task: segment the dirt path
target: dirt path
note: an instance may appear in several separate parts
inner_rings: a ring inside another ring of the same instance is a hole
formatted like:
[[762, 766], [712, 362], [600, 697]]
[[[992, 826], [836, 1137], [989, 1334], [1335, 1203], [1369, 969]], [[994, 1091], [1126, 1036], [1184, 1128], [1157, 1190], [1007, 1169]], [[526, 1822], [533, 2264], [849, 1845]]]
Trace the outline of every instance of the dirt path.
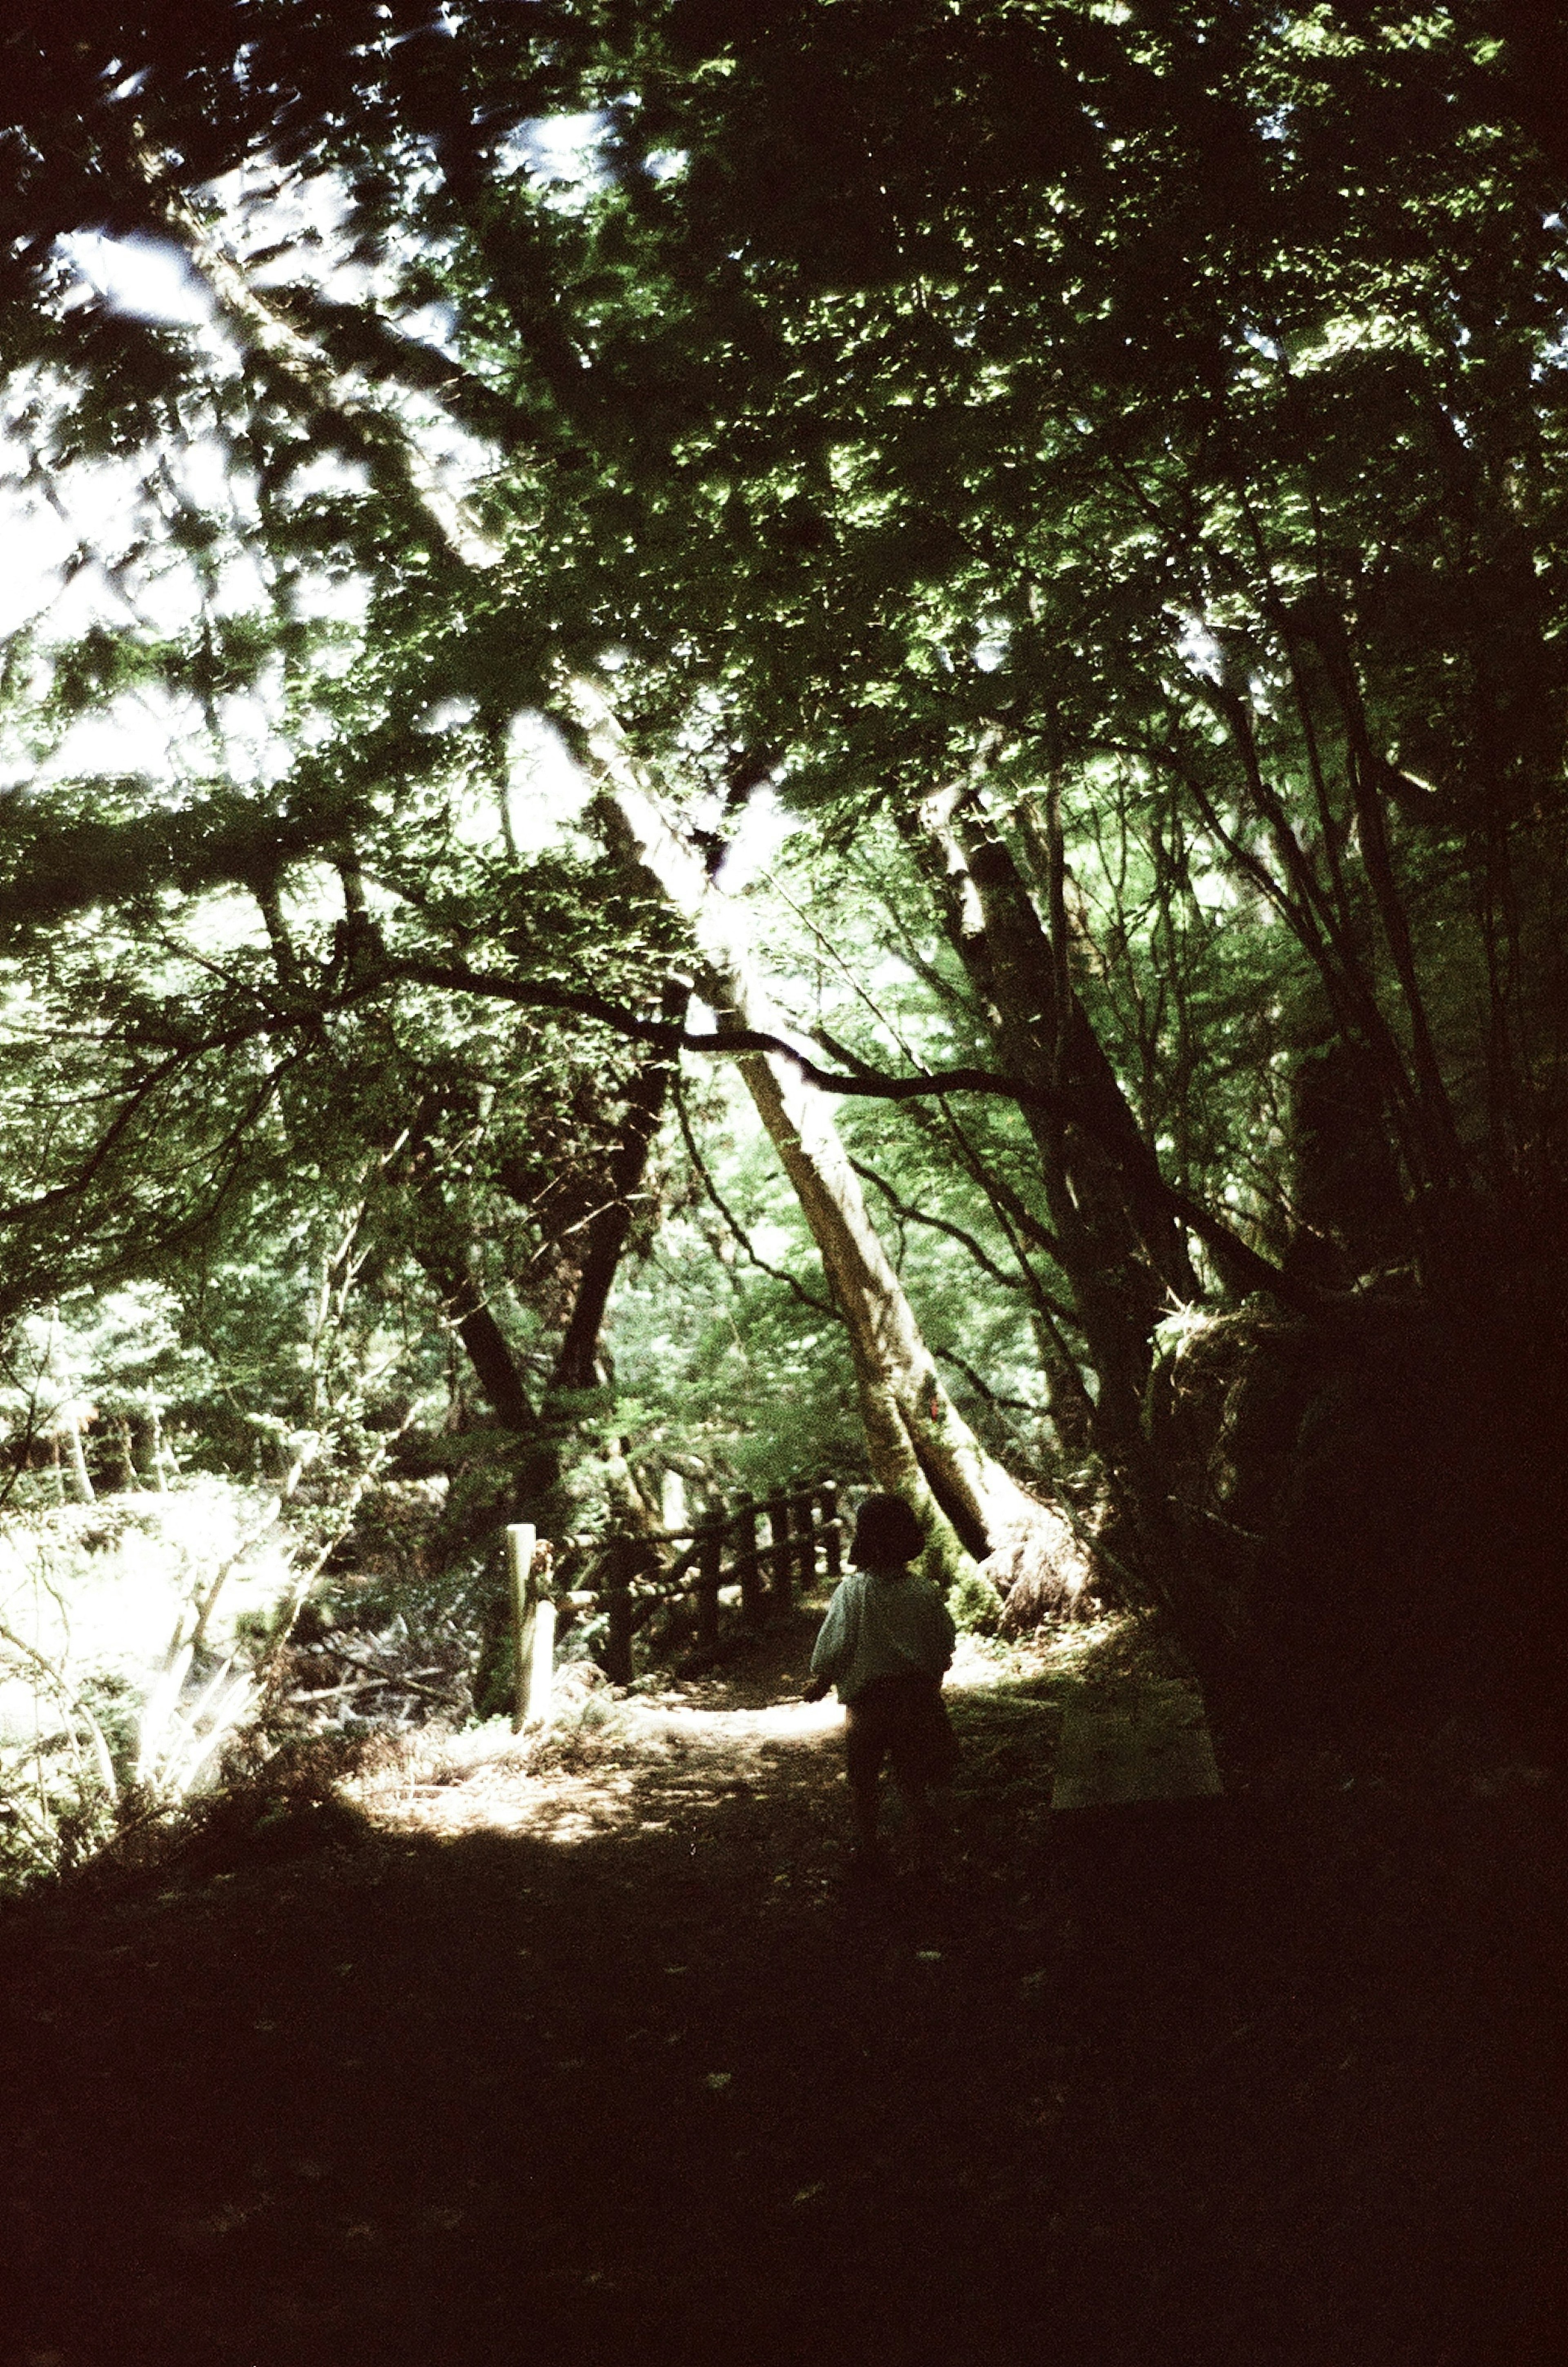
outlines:
[[1256, 1782], [1225, 1800], [1052, 1818], [1047, 1806], [1061, 1682], [1046, 1668], [954, 1696], [964, 1754], [951, 1847], [937, 1874], [864, 1892], [844, 1879], [835, 1714], [777, 1703], [799, 1636], [758, 1664], [562, 1743], [546, 1774], [479, 1762], [459, 1779], [382, 1795], [373, 1816], [283, 1819], [239, 1852], [116, 1891], [66, 1890], [0, 1919], [9, 2016], [0, 2051], [9, 2142], [0, 2256], [10, 2293], [4, 2367], [310, 2367], [341, 2362], [1020, 2361], [1462, 2366], [1552, 2356], [1543, 2267], [1554, 2234], [1553, 1998], [1563, 1839], [1555, 1782], [1460, 1766]]

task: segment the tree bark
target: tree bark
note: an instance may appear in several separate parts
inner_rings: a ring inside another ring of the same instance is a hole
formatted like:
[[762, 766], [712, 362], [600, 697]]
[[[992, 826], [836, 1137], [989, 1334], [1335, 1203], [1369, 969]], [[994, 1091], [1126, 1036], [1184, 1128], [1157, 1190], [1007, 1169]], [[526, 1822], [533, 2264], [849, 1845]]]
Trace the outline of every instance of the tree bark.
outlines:
[[85, 1460], [80, 1424], [73, 1412], [65, 1418], [61, 1426], [61, 1433], [64, 1441], [66, 1468], [69, 1474], [69, 1489], [73, 1500], [81, 1504], [91, 1504], [96, 1500]]
[[[819, 1095], [784, 1063], [761, 1058], [741, 1067], [802, 1199], [851, 1335], [873, 1470], [929, 1518], [943, 1558], [957, 1571], [971, 1554], [989, 1557], [1003, 1585], [1010, 1569], [1036, 1580], [1047, 1565], [1060, 1570], [1064, 1593], [1077, 1593], [1088, 1570], [1085, 1557], [1063, 1516], [1024, 1491], [980, 1444], [947, 1397]], [[660, 889], [690, 922], [710, 968], [716, 1002], [750, 1025], [766, 1005], [748, 970], [739, 917], [672, 829], [637, 773], [613, 712], [596, 686], [578, 678], [568, 695], [609, 788], [626, 838]], [[331, 401], [337, 415], [358, 415], [364, 395], [253, 288], [241, 268], [172, 192], [159, 192], [174, 230], [240, 335], [315, 401]], [[468, 567], [488, 568], [501, 554], [446, 491], [411, 438], [377, 417], [378, 459], [398, 470], [454, 557]]]
[[[541, 1403], [536, 1406], [475, 1268], [471, 1249], [456, 1241], [454, 1223], [434, 1174], [420, 1172], [420, 1146], [415, 1142], [413, 1186], [421, 1218], [415, 1253], [437, 1290], [444, 1315], [457, 1332], [496, 1421], [524, 1444], [517, 1465], [515, 1515], [548, 1535], [558, 1533], [565, 1513], [558, 1492], [576, 1417], [566, 1399], [601, 1386], [600, 1341], [611, 1295], [673, 1073], [673, 1062], [660, 1055], [643, 1063], [627, 1093], [623, 1132], [606, 1167], [604, 1201], [584, 1229], [584, 1252], [569, 1317]], [[662, 1015], [674, 1026], [682, 1023], [690, 988], [672, 982], [665, 993]]]
[[[927, 848], [924, 868], [933, 879], [947, 930], [987, 1015], [1007, 1070], [1042, 1089], [1042, 1102], [1021, 1104], [1036, 1146], [1057, 1260], [1066, 1278], [1098, 1386], [1093, 1423], [1096, 1445], [1112, 1467], [1139, 1456], [1152, 1331], [1169, 1297], [1190, 1301], [1201, 1295], [1184, 1240], [1170, 1214], [1156, 1163], [1067, 976], [1065, 944], [1052, 944], [1016, 863], [972, 788], [931, 797], [919, 816]], [[1093, 1133], [1061, 1116], [1063, 1099], [1082, 1108]]]
[[[1062, 1515], [1024, 1489], [983, 1446], [948, 1396], [905, 1291], [882, 1243], [824, 1094], [785, 1059], [760, 1054], [742, 1056], [737, 1064], [797, 1196], [848, 1334], [871, 1468], [879, 1485], [904, 1497], [925, 1521], [947, 1575], [958, 1576], [980, 1560], [1003, 1590], [1022, 1573], [1055, 1572], [1060, 1595], [1076, 1594], [1086, 1576], [1086, 1558]], [[606, 700], [594, 685], [579, 680], [571, 685], [571, 703], [605, 788], [606, 830], [689, 924], [701, 959], [700, 986], [724, 1025], [791, 1036], [793, 1030], [767, 996], [751, 959], [746, 917], [666, 816], [660, 800], [643, 778]]]
[[[607, 1199], [586, 1227], [587, 1246], [576, 1296], [551, 1379], [550, 1394], [587, 1390], [602, 1383], [599, 1345], [609, 1297], [633, 1220], [635, 1200], [645, 1177], [650, 1152], [669, 1096], [676, 1067], [672, 1059], [651, 1058], [644, 1063], [628, 1093], [622, 1138], [611, 1159], [607, 1177]], [[685, 984], [671, 982], [662, 999], [660, 1016], [674, 1027], [683, 1025], [691, 991]]]
[[509, 1343], [492, 1310], [483, 1299], [476, 1278], [467, 1267], [437, 1266], [427, 1258], [426, 1266], [441, 1295], [443, 1311], [457, 1332], [486, 1399], [500, 1424], [520, 1437], [531, 1437], [537, 1432], [538, 1417], [523, 1387]]
[[935, 886], [946, 926], [990, 1022], [1007, 1070], [1042, 1088], [1040, 1103], [1021, 1105], [1036, 1145], [1056, 1262], [1065, 1274], [1097, 1386], [1089, 1428], [1107, 1481], [1119, 1558], [1146, 1596], [1168, 1612], [1204, 1675], [1217, 1675], [1228, 1665], [1233, 1649], [1224, 1603], [1203, 1541], [1174, 1511], [1170, 1487], [1144, 1426], [1155, 1327], [1169, 1300], [1194, 1301], [1201, 1291], [1155, 1159], [1074, 989], [1067, 972], [1059, 838], [1053, 850], [1055, 945], [1012, 857], [973, 787], [933, 796], [907, 834]]

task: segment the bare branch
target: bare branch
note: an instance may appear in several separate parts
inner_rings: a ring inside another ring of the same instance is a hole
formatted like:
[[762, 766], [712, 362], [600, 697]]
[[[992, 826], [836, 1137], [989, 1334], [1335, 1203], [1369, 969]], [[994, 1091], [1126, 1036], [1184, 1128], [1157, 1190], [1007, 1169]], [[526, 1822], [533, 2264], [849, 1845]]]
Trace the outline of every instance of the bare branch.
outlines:
[[749, 1262], [770, 1277], [785, 1284], [797, 1299], [814, 1311], [840, 1320], [840, 1310], [829, 1301], [818, 1297], [790, 1274], [771, 1264], [755, 1251], [748, 1233], [722, 1196], [694, 1139], [678, 1078], [674, 1095], [679, 1122], [688, 1156], [712, 1203]]

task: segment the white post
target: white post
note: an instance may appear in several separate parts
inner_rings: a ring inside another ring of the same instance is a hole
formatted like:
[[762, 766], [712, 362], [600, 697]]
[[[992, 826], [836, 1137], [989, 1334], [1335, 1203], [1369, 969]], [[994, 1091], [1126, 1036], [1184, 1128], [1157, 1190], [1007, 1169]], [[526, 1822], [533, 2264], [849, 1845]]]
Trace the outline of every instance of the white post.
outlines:
[[513, 1731], [520, 1731], [529, 1721], [547, 1718], [549, 1714], [555, 1625], [555, 1604], [537, 1596], [532, 1576], [536, 1535], [532, 1523], [508, 1524], [506, 1534], [514, 1664]]
[[556, 1608], [554, 1601], [542, 1597], [535, 1603], [531, 1652], [528, 1657], [529, 1677], [526, 1715], [528, 1722], [546, 1722], [550, 1716]]

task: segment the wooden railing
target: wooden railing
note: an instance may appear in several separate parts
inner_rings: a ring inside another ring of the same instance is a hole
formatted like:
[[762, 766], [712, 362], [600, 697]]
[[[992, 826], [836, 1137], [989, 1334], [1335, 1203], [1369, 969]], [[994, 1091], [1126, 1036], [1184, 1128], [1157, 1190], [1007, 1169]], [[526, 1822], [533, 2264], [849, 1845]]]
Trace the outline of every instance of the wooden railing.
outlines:
[[788, 1610], [822, 1575], [836, 1580], [842, 1569], [842, 1533], [836, 1481], [827, 1479], [759, 1499], [748, 1497], [688, 1530], [620, 1534], [599, 1539], [567, 1539], [564, 1545], [595, 1556], [577, 1585], [565, 1592], [551, 1587], [531, 1529], [508, 1529], [517, 1684], [516, 1724], [547, 1713], [548, 1670], [557, 1615], [601, 1612], [606, 1620], [602, 1663], [613, 1683], [629, 1684], [634, 1673], [634, 1637], [662, 1611], [684, 1618], [698, 1654], [712, 1653], [723, 1643], [726, 1628], [754, 1631]]
[[[812, 1589], [819, 1570], [835, 1580], [841, 1572], [842, 1549], [836, 1486], [831, 1480], [756, 1500], [743, 1497], [733, 1508], [689, 1530], [613, 1536], [606, 1540], [589, 1591], [607, 1617], [604, 1663], [612, 1682], [628, 1683], [633, 1674], [633, 1637], [660, 1611], [689, 1604], [695, 1647], [700, 1654], [716, 1649], [723, 1639], [727, 1613], [733, 1625], [753, 1629], [790, 1610], [797, 1595]], [[662, 1566], [659, 1548], [681, 1548]]]

